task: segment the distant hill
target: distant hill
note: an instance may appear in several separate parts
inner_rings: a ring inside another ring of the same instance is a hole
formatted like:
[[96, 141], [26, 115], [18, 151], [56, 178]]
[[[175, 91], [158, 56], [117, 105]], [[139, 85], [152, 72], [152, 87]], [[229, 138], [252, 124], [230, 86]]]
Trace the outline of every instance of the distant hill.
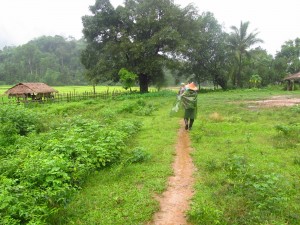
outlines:
[[0, 47], [3, 51], [0, 51], [0, 84], [14, 84], [20, 82], [43, 82], [52, 85], [82, 85], [87, 83], [84, 77], [84, 68], [80, 61], [81, 52], [85, 47], [84, 41], [70, 38], [66, 38], [56, 35], [58, 36], [43, 36], [33, 40], [24, 45], [16, 46], [10, 46], [3, 48], [8, 45], [6, 40], [0, 38]]

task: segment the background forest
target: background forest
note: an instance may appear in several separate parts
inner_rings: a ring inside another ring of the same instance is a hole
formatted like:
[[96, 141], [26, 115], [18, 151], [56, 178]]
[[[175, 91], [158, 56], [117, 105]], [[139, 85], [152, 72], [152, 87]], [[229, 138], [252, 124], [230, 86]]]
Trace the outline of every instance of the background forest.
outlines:
[[24, 45], [16, 47], [5, 47], [0, 53], [0, 84], [14, 84], [20, 82], [44, 82], [50, 85], [82, 85], [87, 83], [83, 75], [84, 68], [80, 61], [80, 52], [84, 49], [85, 43], [81, 40], [77, 40], [70, 38], [65, 38], [61, 36], [57, 36], [53, 37], [49, 36], [44, 36], [31, 41]]

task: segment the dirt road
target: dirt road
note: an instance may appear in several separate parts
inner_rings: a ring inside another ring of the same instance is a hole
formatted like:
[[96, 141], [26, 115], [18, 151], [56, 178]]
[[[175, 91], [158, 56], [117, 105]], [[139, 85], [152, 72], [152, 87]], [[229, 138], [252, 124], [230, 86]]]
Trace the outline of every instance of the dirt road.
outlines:
[[191, 149], [190, 145], [189, 132], [185, 130], [182, 121], [181, 126], [178, 132], [178, 140], [176, 146], [176, 154], [175, 159], [173, 164], [174, 176], [170, 177], [168, 183], [168, 189], [157, 199], [160, 203], [160, 211], [155, 214], [153, 221], [149, 224], [160, 225], [188, 225], [187, 220], [185, 216], [185, 212], [189, 209], [189, 201], [193, 194], [193, 186], [194, 182], [193, 173], [195, 169], [190, 155]]

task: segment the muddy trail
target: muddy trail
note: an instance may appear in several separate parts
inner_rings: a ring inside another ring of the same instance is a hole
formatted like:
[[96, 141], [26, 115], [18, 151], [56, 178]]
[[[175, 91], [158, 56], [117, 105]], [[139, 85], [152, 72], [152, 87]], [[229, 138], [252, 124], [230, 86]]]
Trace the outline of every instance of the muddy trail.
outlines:
[[192, 159], [190, 155], [191, 149], [190, 145], [189, 132], [184, 129], [184, 125], [182, 121], [181, 126], [178, 132], [178, 137], [176, 147], [176, 154], [175, 159], [173, 163], [173, 167], [174, 175], [169, 178], [168, 183], [168, 188], [162, 195], [156, 198], [160, 204], [160, 210], [155, 214], [152, 222], [147, 224], [156, 225], [189, 225], [185, 216], [186, 211], [189, 209], [189, 201], [193, 195], [193, 186], [194, 182], [193, 173], [195, 169]]

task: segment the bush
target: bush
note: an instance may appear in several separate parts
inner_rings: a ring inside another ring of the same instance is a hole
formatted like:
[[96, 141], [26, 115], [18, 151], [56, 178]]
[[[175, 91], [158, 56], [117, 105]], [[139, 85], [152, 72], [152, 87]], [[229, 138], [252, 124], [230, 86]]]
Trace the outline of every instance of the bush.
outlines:
[[[25, 136], [16, 140], [14, 145], [16, 149], [14, 153], [11, 157], [6, 156], [1, 158], [0, 171], [0, 224], [46, 224], [47, 217], [56, 212], [59, 207], [67, 204], [73, 194], [84, 182], [88, 174], [101, 169], [119, 161], [126, 146], [125, 142], [130, 136], [139, 130], [140, 123], [127, 121], [123, 121], [119, 124], [112, 126], [105, 126], [94, 120], [84, 119], [81, 117], [76, 117], [71, 119], [67, 120], [54, 130], [44, 133], [37, 134], [29, 133]], [[11, 128], [11, 133], [18, 133], [9, 122], [5, 129]], [[134, 160], [143, 160], [143, 154], [139, 154], [135, 156]]]
[[40, 119], [41, 115], [31, 110], [19, 105], [7, 105], [9, 106], [4, 106], [0, 108], [0, 124], [4, 124], [9, 123], [11, 127], [13, 125], [19, 135], [25, 135], [33, 131], [37, 131], [39, 132], [42, 128], [42, 124]]

